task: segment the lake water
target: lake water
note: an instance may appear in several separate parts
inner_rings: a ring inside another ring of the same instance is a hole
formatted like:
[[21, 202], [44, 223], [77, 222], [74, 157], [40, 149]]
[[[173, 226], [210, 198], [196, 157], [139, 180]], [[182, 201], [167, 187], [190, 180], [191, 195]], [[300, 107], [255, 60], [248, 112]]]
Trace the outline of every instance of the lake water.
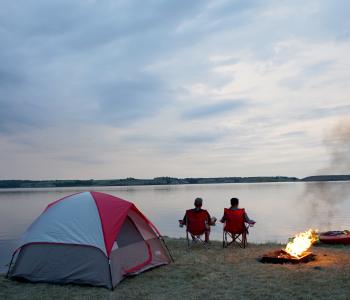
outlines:
[[[93, 190], [105, 192], [133, 202], [158, 228], [163, 235], [174, 237], [185, 237], [185, 230], [178, 227], [178, 219], [182, 219], [185, 209], [192, 207], [194, 198], [202, 197], [204, 201], [204, 208], [209, 210], [210, 214], [220, 219], [224, 208], [229, 206], [229, 199], [237, 196], [240, 200], [240, 206], [245, 208], [250, 218], [254, 219], [257, 223], [250, 231], [248, 242], [286, 242], [288, 238], [297, 232], [316, 227], [319, 231], [350, 229], [350, 182], [327, 182], [325, 183], [275, 183], [241, 184], [180, 185], [164, 186], [116, 187], [107, 187], [89, 188]], [[4, 272], [18, 238], [50, 202], [79, 191], [84, 191], [88, 188], [54, 188], [50, 189], [12, 189], [0, 190], [0, 272]], [[211, 239], [222, 240], [222, 226], [219, 222], [212, 230]]]

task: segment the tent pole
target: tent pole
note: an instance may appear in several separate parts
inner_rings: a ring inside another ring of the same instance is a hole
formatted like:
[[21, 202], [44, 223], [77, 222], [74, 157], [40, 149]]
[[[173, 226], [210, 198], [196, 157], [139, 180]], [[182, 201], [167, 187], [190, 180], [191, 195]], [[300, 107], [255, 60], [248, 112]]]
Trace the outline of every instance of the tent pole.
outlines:
[[167, 245], [163, 237], [164, 236], [159, 236], [159, 239], [162, 241], [168, 252], [172, 262], [174, 263], [175, 262], [170, 250]]
[[109, 271], [110, 276], [111, 288], [112, 292], [114, 290], [112, 277], [111, 266], [111, 262], [109, 258], [108, 257]]
[[6, 278], [9, 278], [9, 275], [13, 260], [16, 253], [15, 251], [12, 255], [10, 263], [8, 269], [6, 276]]

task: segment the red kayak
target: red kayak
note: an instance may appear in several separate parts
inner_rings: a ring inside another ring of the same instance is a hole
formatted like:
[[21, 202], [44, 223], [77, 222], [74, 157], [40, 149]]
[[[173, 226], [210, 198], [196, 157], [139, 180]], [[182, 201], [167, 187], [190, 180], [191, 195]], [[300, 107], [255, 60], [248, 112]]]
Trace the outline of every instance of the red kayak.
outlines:
[[350, 244], [350, 232], [348, 231], [327, 231], [329, 232], [324, 232], [319, 234], [319, 239], [322, 243], [333, 244]]

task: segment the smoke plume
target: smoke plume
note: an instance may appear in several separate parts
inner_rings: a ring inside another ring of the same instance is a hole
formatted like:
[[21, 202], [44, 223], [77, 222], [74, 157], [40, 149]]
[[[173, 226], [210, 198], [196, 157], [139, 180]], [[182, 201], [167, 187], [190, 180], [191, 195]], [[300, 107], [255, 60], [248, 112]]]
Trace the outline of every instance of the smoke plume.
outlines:
[[338, 123], [328, 134], [325, 139], [325, 144], [329, 152], [331, 160], [330, 161], [330, 166], [328, 167], [328, 171], [333, 173], [335, 172], [338, 174], [350, 174], [350, 117], [349, 119], [345, 119]]
[[[310, 217], [310, 224], [315, 224], [312, 226], [317, 226], [322, 230], [340, 230], [346, 228], [337, 228], [337, 226], [350, 226], [350, 219], [347, 223], [342, 220], [338, 219], [342, 214], [339, 206], [346, 200], [350, 201], [350, 183], [338, 182], [323, 182], [311, 182], [305, 184], [304, 199], [308, 208]], [[341, 121], [325, 135], [324, 144], [330, 156], [329, 165], [318, 172], [327, 175], [333, 174], [336, 175], [350, 175], [350, 118]], [[346, 225], [340, 225], [344, 223]]]

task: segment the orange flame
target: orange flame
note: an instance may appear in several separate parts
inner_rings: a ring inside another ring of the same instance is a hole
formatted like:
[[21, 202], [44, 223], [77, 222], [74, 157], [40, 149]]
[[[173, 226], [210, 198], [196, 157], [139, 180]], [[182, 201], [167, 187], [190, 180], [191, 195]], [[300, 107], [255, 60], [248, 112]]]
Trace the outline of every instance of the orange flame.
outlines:
[[285, 250], [288, 254], [297, 258], [300, 258], [303, 254], [305, 252], [316, 242], [318, 238], [317, 231], [312, 229], [307, 230], [309, 231], [302, 232], [295, 235], [292, 241], [287, 244]]

